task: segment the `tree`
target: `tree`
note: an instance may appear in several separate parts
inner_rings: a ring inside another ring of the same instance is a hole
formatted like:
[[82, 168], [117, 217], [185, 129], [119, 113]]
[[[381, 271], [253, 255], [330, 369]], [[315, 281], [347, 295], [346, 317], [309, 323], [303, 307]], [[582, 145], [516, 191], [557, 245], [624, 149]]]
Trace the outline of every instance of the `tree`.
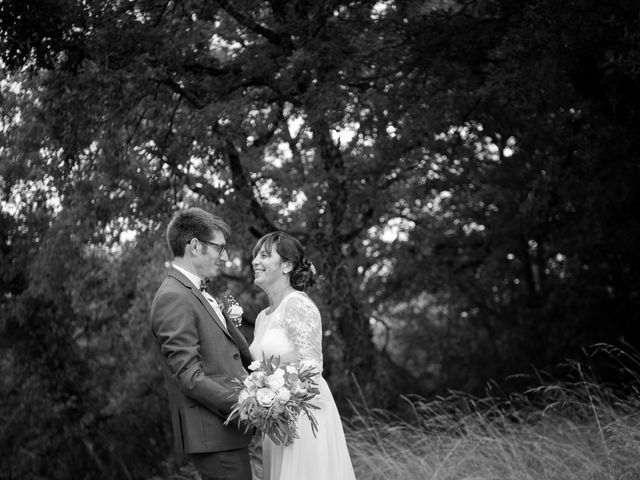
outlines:
[[[431, 177], [439, 180], [439, 186], [421, 200], [422, 211], [415, 209], [407, 219], [416, 225], [402, 251], [388, 252], [397, 265], [389, 292], [406, 289], [408, 298], [418, 298], [427, 284], [439, 295], [429, 303], [448, 312], [448, 322], [435, 320], [425, 334], [439, 339], [440, 365], [464, 365], [449, 382], [465, 389], [482, 389], [486, 379], [527, 371], [532, 363], [539, 368], [551, 368], [567, 356], [576, 357], [585, 346], [600, 341], [615, 343], [621, 340], [637, 345], [640, 338], [633, 314], [637, 309], [637, 277], [632, 273], [639, 257], [629, 242], [638, 237], [638, 225], [631, 214], [637, 207], [637, 133], [638, 99], [631, 93], [638, 85], [638, 73], [627, 63], [637, 49], [637, 6], [627, 2], [601, 3], [583, 1], [554, 4], [547, 2], [520, 2], [517, 8], [499, 2], [483, 4], [497, 9], [463, 9], [424, 18], [414, 58], [427, 66], [435, 78], [448, 83], [445, 98], [461, 98], [455, 104], [466, 108], [450, 110], [447, 103], [439, 111], [463, 114], [451, 120], [451, 129], [442, 133], [440, 147], [433, 147]], [[443, 35], [442, 32], [470, 32], [476, 43], [470, 44], [468, 35]], [[411, 356], [401, 348], [399, 356]]]

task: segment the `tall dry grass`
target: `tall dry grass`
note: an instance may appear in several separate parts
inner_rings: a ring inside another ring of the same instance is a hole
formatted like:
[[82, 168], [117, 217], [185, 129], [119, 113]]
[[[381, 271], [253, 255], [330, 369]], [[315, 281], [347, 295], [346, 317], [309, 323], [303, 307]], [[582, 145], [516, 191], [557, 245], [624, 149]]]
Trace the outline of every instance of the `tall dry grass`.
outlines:
[[559, 383], [548, 382], [517, 396], [476, 398], [457, 393], [431, 401], [415, 398], [406, 399], [413, 412], [411, 420], [400, 420], [385, 412], [362, 410], [346, 425], [349, 446], [358, 480], [640, 480], [640, 410], [639, 379], [628, 366], [630, 362], [639, 365], [638, 358], [604, 345], [626, 371], [620, 376], [629, 380], [623, 385], [606, 385], [586, 375], [584, 366], [576, 363], [571, 365], [576, 379]]

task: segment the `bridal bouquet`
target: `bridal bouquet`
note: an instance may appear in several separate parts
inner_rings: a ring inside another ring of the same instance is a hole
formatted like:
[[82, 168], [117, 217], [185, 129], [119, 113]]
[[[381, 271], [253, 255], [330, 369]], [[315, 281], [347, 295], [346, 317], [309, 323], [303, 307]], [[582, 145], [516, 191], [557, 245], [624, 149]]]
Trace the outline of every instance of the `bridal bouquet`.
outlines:
[[311, 410], [320, 408], [309, 401], [320, 394], [314, 378], [319, 372], [313, 367], [299, 362], [281, 365], [279, 358], [273, 356], [262, 361], [254, 361], [249, 367], [250, 373], [245, 379], [233, 379], [237, 384], [235, 390], [238, 394], [238, 399], [227, 419], [225, 425], [237, 418], [239, 423], [244, 422], [246, 432], [251, 428], [256, 428], [263, 436], [267, 434], [276, 445], [290, 445], [298, 437], [296, 424], [299, 414], [303, 413], [309, 418], [314, 436], [317, 431], [317, 422]]

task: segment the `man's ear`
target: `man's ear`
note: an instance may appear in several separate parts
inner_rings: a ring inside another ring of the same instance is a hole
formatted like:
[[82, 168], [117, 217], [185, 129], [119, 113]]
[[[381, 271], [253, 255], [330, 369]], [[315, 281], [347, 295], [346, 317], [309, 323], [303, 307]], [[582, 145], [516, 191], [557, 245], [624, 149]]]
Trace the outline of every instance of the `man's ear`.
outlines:
[[198, 250], [199, 241], [195, 238], [192, 238], [187, 244], [185, 250], [185, 252], [190, 254], [193, 256], [197, 255]]

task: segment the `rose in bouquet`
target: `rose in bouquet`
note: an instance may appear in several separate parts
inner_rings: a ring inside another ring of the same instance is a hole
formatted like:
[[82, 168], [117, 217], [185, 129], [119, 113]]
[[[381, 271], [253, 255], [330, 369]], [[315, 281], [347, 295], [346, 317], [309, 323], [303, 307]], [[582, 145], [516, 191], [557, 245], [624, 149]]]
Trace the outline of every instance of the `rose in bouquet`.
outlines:
[[281, 365], [279, 357], [272, 356], [261, 361], [255, 361], [249, 366], [250, 374], [243, 379], [235, 379], [238, 399], [227, 419], [225, 424], [237, 419], [239, 425], [245, 424], [245, 432], [254, 427], [263, 435], [268, 435], [276, 445], [290, 445], [297, 437], [297, 419], [302, 414], [307, 416], [311, 424], [313, 435], [317, 432], [318, 424], [311, 410], [320, 408], [310, 402], [320, 394], [315, 380], [318, 370], [311, 365], [300, 362]]
[[243, 309], [231, 294], [227, 294], [219, 299], [219, 303], [220, 303], [223, 314], [230, 320], [231, 320], [236, 327], [240, 327], [242, 323]]

